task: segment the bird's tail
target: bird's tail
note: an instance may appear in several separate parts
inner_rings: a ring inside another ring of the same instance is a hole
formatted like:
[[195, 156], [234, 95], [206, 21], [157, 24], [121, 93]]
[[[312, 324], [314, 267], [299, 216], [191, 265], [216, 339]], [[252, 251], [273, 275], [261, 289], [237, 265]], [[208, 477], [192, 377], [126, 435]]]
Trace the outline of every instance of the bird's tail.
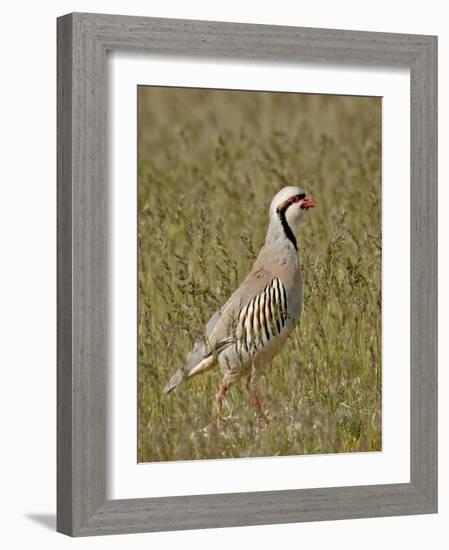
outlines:
[[165, 386], [163, 392], [167, 394], [174, 390], [177, 386], [187, 379], [206, 371], [210, 369], [214, 366], [215, 358], [213, 355], [209, 355], [200, 361], [189, 370], [184, 369], [180, 369], [171, 377], [169, 381]]
[[184, 370], [183, 369], [179, 369], [170, 379], [168, 383], [165, 386], [163, 390], [165, 394], [167, 394], [174, 390], [175, 388], [187, 378], [187, 376]]

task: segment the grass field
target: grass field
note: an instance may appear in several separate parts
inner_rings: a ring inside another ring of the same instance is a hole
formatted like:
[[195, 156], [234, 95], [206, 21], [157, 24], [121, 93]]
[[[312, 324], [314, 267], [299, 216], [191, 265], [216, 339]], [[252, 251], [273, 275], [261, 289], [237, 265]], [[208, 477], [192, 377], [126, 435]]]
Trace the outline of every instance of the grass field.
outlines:
[[[237, 457], [369, 451], [381, 450], [381, 99], [371, 98], [192, 90], [140, 87], [139, 92], [139, 156], [138, 193], [139, 287], [138, 462]], [[298, 185], [316, 198], [318, 205], [308, 216], [297, 239], [304, 277], [304, 307], [301, 320], [283, 350], [257, 382], [258, 393], [271, 420], [267, 427], [260, 422], [242, 384], [233, 385], [222, 414], [232, 416], [232, 421], [217, 426], [213, 402], [221, 377], [218, 369], [191, 380], [166, 397], [161, 389], [180, 364], [210, 316], [222, 305], [245, 276], [264, 241], [271, 199], [278, 190], [288, 184]]]

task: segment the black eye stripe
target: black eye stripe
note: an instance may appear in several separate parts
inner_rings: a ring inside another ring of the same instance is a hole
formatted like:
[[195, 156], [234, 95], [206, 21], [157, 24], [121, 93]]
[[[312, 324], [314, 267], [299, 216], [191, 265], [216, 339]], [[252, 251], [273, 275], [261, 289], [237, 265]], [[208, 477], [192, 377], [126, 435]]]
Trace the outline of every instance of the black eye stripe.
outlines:
[[306, 197], [306, 194], [305, 193], [301, 193], [301, 194], [294, 195], [289, 198], [286, 202], [287, 203], [285, 209], [287, 209], [289, 205], [296, 203], [302, 200]]
[[297, 202], [304, 199], [306, 196], [306, 194], [304, 193], [300, 193], [302, 194], [299, 194], [295, 196], [296, 200], [293, 202]]

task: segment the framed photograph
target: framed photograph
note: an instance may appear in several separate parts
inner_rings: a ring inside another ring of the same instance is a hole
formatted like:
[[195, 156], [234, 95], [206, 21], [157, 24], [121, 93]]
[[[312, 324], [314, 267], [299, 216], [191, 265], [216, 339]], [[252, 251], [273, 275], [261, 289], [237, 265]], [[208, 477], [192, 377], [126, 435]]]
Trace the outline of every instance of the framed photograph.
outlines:
[[77, 536], [431, 513], [437, 512], [437, 38], [429, 36], [147, 18], [96, 14], [72, 14], [58, 20], [58, 532]]

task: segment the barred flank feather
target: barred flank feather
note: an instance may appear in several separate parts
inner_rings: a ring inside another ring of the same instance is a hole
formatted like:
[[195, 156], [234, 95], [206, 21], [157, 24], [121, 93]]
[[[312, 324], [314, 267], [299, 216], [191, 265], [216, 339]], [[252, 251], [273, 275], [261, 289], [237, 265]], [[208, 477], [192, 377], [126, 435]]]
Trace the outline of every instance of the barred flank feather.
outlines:
[[264, 347], [271, 338], [281, 333], [286, 321], [288, 308], [286, 291], [282, 283], [278, 278], [274, 278], [264, 289], [263, 292], [257, 295], [246, 305], [241, 309], [238, 318], [237, 334], [242, 351], [251, 352], [255, 352]]

